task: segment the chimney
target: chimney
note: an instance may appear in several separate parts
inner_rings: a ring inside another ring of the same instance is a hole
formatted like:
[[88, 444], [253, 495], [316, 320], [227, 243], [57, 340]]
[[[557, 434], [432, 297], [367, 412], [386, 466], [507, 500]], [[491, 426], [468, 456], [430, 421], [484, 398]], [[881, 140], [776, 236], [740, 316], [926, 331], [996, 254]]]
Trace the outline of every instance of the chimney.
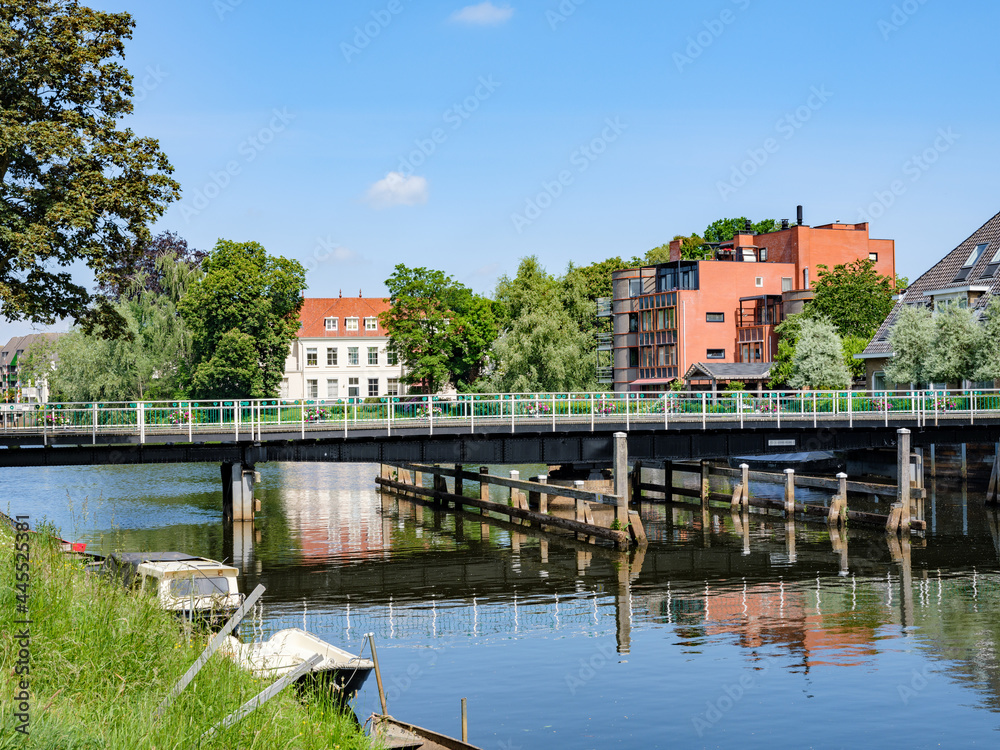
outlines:
[[782, 219], [781, 226], [782, 230], [787, 230], [789, 227], [789, 223], [790, 223], [788, 219]]
[[745, 219], [745, 231], [748, 233], [753, 233], [753, 228], [752, 223], [749, 219]]
[[359, 288], [359, 298], [363, 297], [362, 296], [362, 292]]
[[797, 223], [799, 226], [803, 225], [803, 206], [798, 204], [797, 209]]
[[339, 298], [342, 298], [342, 290], [343, 289], [339, 290]]

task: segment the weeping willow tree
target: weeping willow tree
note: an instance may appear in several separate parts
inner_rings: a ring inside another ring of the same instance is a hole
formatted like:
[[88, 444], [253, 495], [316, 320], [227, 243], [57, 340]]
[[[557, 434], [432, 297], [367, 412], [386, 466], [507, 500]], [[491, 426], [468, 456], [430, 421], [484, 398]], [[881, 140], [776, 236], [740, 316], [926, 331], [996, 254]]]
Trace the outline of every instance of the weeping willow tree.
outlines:
[[124, 322], [123, 335], [108, 339], [86, 334], [81, 329], [75, 329], [61, 339], [57, 346], [58, 362], [50, 380], [53, 397], [59, 400], [76, 402], [152, 400], [176, 398], [185, 394], [191, 371], [192, 353], [192, 334], [178, 313], [177, 306], [190, 284], [201, 276], [201, 271], [192, 264], [177, 260], [176, 255], [168, 254], [157, 258], [156, 266], [164, 293], [149, 290], [142, 274], [135, 278], [114, 307]]

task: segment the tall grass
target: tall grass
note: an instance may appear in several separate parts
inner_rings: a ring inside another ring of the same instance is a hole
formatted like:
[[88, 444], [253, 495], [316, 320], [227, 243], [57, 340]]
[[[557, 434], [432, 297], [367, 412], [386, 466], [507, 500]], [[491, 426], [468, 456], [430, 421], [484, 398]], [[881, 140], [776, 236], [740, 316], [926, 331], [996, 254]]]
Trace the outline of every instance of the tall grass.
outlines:
[[350, 714], [343, 714], [329, 698], [316, 694], [300, 696], [292, 686], [236, 725], [204, 740], [203, 734], [267, 686], [220, 655], [214, 655], [167, 712], [157, 722], [152, 715], [168, 691], [193, 662], [207, 643], [208, 634], [201, 630], [186, 634], [179, 619], [161, 609], [154, 598], [118, 587], [83, 571], [81, 562], [63, 554], [45, 534], [32, 535], [30, 595], [31, 641], [31, 684], [30, 739], [15, 731], [14, 696], [16, 691], [14, 635], [19, 627], [14, 584], [13, 531], [0, 523], [0, 749], [30, 747], [80, 750], [154, 748], [262, 748], [368, 748], [372, 746]]

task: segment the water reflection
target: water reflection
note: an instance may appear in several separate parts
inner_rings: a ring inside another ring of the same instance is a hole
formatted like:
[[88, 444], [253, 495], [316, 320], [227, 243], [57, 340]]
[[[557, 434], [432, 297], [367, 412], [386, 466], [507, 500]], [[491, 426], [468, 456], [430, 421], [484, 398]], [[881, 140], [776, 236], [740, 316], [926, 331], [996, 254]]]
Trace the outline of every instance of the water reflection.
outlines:
[[[904, 540], [861, 528], [830, 530], [824, 525], [692, 505], [644, 505], [641, 516], [651, 543], [644, 553], [623, 553], [467, 513], [456, 514], [374, 491], [375, 466], [264, 465], [257, 525], [221, 526], [216, 467], [48, 469], [23, 477], [26, 495], [53, 520], [75, 523], [79, 536], [107, 549], [179, 549], [235, 561], [245, 592], [262, 582], [268, 592], [248, 624], [249, 634], [264, 638], [281, 627], [304, 627], [335, 643], [358, 650], [367, 631], [378, 637], [393, 714], [455, 734], [459, 696], [471, 699], [472, 739], [482, 746], [662, 746], [664, 737], [681, 746], [855, 745], [860, 732], [868, 742], [962, 745], [993, 739], [1000, 706], [1000, 521], [976, 491], [932, 481], [928, 487], [929, 533]], [[374, 687], [366, 686], [357, 700], [359, 716], [375, 706]], [[81, 524], [81, 502], [99, 496], [101, 508]], [[521, 467], [523, 476], [538, 474], [538, 467]]]

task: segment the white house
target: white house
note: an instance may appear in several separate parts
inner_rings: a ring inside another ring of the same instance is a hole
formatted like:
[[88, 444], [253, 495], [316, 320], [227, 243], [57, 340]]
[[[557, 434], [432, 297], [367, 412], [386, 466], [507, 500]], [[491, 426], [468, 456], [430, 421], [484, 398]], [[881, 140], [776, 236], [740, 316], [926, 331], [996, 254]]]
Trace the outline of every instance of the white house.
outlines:
[[286, 362], [281, 387], [281, 399], [337, 399], [349, 397], [362, 398], [403, 394], [406, 390], [400, 381], [403, 369], [396, 355], [388, 349], [388, 335], [383, 331], [378, 319], [379, 314], [390, 309], [388, 300], [380, 298], [306, 298], [300, 314], [301, 325]]

